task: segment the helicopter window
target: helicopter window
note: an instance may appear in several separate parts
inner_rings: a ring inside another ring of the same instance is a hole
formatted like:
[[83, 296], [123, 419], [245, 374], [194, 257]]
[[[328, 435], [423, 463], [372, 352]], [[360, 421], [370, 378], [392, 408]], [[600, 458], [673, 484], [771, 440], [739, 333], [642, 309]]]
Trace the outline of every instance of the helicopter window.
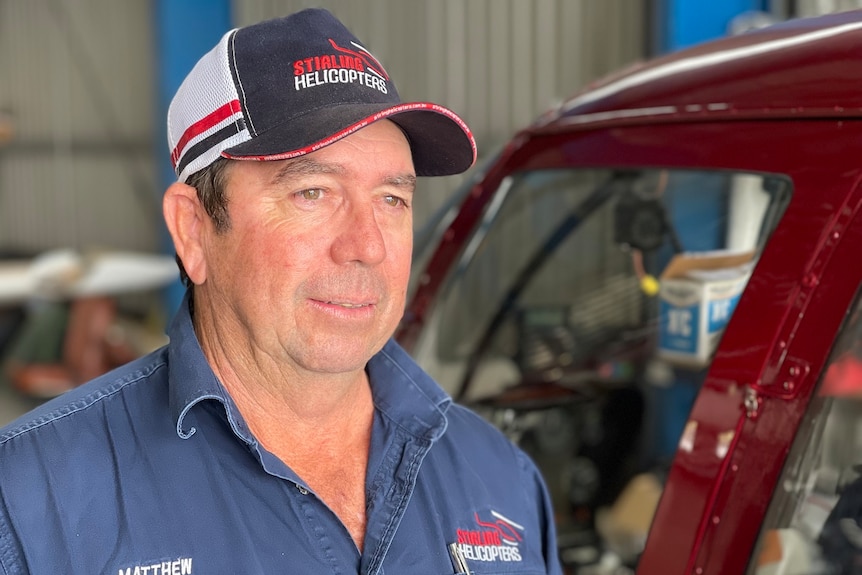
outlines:
[[[686, 363], [688, 367], [706, 367], [733, 304], [785, 202], [789, 183], [776, 177], [725, 172], [650, 170], [559, 170], [524, 171], [506, 179], [484, 215], [444, 288], [444, 294], [431, 317], [432, 329], [427, 330], [415, 353], [423, 366], [459, 399], [486, 397], [528, 380], [555, 381], [567, 373], [594, 369], [603, 359], [618, 353], [649, 351], [657, 342], [673, 364]], [[658, 293], [667, 270], [710, 286], [735, 273], [739, 276], [733, 298], [713, 314], [719, 321], [694, 317], [677, 304], [686, 297], [668, 281], [667, 298]]]

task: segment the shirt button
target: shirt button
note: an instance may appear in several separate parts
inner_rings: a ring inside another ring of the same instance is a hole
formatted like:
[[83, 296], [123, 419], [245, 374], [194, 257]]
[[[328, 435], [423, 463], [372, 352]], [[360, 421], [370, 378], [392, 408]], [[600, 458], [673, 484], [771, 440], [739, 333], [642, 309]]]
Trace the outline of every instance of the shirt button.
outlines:
[[308, 490], [307, 490], [302, 486], [300, 484], [296, 484], [296, 486], [299, 491], [302, 495], [306, 495], [308, 494]]

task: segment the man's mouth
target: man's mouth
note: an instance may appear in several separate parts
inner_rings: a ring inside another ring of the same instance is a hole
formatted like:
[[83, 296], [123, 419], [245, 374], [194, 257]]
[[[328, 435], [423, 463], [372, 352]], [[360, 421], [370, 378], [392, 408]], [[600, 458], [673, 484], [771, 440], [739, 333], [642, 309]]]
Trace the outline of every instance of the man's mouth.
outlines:
[[326, 303], [330, 305], [334, 305], [350, 309], [362, 308], [371, 306], [367, 303], [363, 304], [359, 304], [343, 302], [333, 301], [327, 301]]

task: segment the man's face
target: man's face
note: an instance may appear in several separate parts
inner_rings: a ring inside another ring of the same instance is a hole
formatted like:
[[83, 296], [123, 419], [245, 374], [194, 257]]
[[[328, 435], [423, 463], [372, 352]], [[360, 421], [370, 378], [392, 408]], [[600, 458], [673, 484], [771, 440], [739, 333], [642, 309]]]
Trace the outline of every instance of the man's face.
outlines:
[[277, 161], [237, 161], [229, 168], [227, 190], [230, 229], [218, 234], [209, 226], [205, 239], [206, 278], [195, 290], [196, 302], [209, 306], [219, 333], [219, 346], [235, 347], [240, 354], [250, 350], [253, 357], [306, 372], [340, 373], [363, 369], [368, 359], [381, 348], [394, 331], [403, 313], [412, 251], [412, 207], [415, 178], [410, 148], [403, 133], [390, 121], [378, 121], [321, 150], [293, 160]]

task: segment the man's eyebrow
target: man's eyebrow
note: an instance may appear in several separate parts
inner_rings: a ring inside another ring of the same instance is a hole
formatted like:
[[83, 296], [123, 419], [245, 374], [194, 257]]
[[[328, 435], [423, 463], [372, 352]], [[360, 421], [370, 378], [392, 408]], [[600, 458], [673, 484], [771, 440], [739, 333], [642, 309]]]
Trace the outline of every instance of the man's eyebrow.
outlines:
[[311, 158], [302, 157], [286, 161], [275, 174], [272, 179], [274, 183], [281, 182], [292, 177], [305, 175], [326, 174], [341, 174], [345, 173], [344, 167], [339, 164], [319, 162]]
[[392, 176], [385, 179], [385, 184], [411, 191], [415, 190], [417, 178], [414, 174], [404, 174], [400, 175]]
[[[272, 179], [273, 184], [282, 182], [292, 177], [321, 174], [330, 174], [343, 175], [347, 171], [340, 163], [320, 162], [312, 158], [301, 157], [286, 161], [275, 174]], [[412, 191], [415, 187], [417, 179], [415, 174], [408, 173], [389, 176], [384, 179], [384, 184]]]

